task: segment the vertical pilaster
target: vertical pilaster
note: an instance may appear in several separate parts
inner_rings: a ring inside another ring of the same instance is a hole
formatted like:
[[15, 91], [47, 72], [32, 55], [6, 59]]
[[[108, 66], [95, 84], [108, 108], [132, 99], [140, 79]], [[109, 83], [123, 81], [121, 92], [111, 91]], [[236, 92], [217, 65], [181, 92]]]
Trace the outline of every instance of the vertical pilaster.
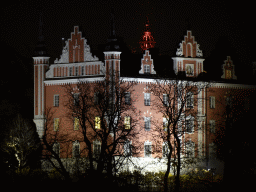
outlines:
[[49, 65], [49, 58], [51, 57], [46, 57], [40, 56], [42, 57], [33, 57], [34, 61], [34, 121], [36, 125], [38, 134], [39, 134], [39, 137], [42, 138], [44, 130], [45, 114], [45, 86], [44, 88], [45, 73]]

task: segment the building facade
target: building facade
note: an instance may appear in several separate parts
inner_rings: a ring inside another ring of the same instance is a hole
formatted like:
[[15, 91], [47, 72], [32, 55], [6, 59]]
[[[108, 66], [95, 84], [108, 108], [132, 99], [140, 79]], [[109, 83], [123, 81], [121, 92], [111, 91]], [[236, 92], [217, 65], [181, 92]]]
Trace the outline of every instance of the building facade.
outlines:
[[[112, 93], [116, 92], [115, 84], [129, 85], [133, 83], [132, 91], [124, 90], [124, 106], [132, 106], [126, 110], [118, 120], [124, 129], [135, 131], [131, 137], [127, 136], [126, 141], [122, 142], [121, 151], [117, 157], [128, 157], [121, 169], [130, 171], [139, 170], [146, 172], [166, 171], [166, 159], [168, 148], [160, 132], [166, 129], [169, 120], [164, 114], [164, 108], [158, 108], [154, 106], [170, 106], [181, 107], [175, 89], [170, 90], [168, 83], [174, 87], [183, 82], [189, 83], [184, 86], [190, 87], [181, 94], [186, 100], [183, 109], [185, 115], [179, 117], [181, 121], [177, 121], [177, 129], [185, 130], [179, 135], [181, 142], [181, 156], [185, 166], [182, 170], [196, 167], [205, 169], [216, 168], [220, 174], [223, 169], [221, 162], [216, 159], [216, 152], [214, 140], [219, 129], [223, 128], [227, 114], [226, 107], [231, 104], [234, 97], [243, 101], [239, 104], [243, 110], [248, 110], [250, 94], [255, 90], [254, 86], [236, 83], [235, 68], [230, 56], [225, 60], [221, 70], [223, 71], [222, 82], [204, 81], [198, 77], [205, 75], [203, 54], [191, 31], [187, 31], [173, 59], [173, 70], [176, 76], [167, 78], [158, 76], [158, 72], [154, 68], [154, 59], [147, 47], [153, 48], [155, 42], [152, 37], [145, 37], [141, 43], [143, 52], [141, 60], [141, 69], [137, 72], [137, 76], [127, 76], [123, 77], [120, 73], [122, 53], [115, 36], [115, 30], [112, 31], [104, 52], [104, 61], [100, 61], [97, 57], [92, 55], [87, 40], [83, 38], [78, 26], [75, 26], [70, 38], [65, 43], [60, 58], [55, 60], [53, 64], [49, 63], [49, 57], [45, 49], [42, 33], [39, 39], [34, 59], [34, 119], [40, 139], [46, 134], [54, 150], [65, 163], [65, 165], [72, 164], [75, 157], [84, 158], [88, 157], [88, 147], [84, 139], [81, 117], [70, 114], [70, 101], [68, 96], [72, 95], [73, 106], [79, 106], [82, 91], [86, 91], [91, 94], [94, 104], [98, 103], [100, 98], [96, 89], [99, 83], [109, 81], [104, 90]], [[104, 129], [103, 120], [95, 111], [95, 115], [91, 115], [92, 120], [90, 126], [91, 131]], [[102, 142], [101, 138], [91, 137], [91, 149], [94, 155], [100, 154]], [[160, 84], [167, 92], [154, 92], [154, 86]], [[190, 158], [198, 161], [186, 165], [185, 160]], [[171, 173], [175, 171], [175, 157], [173, 157]], [[81, 83], [86, 84], [86, 89], [81, 88]], [[179, 79], [181, 73], [186, 75]], [[147, 35], [152, 36], [147, 29]], [[117, 99], [111, 96], [112, 101]], [[132, 145], [136, 152], [131, 149]], [[109, 136], [114, 138], [113, 134]], [[147, 41], [150, 41], [148, 46]]]

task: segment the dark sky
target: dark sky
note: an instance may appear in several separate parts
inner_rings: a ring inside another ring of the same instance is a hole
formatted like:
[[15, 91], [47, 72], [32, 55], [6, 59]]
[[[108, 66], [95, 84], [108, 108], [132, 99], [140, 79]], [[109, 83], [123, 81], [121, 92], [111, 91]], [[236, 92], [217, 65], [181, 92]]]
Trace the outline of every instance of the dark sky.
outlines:
[[222, 64], [227, 55], [230, 55], [238, 69], [244, 68], [249, 69], [252, 61], [256, 61], [253, 53], [255, 53], [255, 41], [253, 27], [254, 29], [253, 3], [244, 3], [233, 1], [204, 0], [200, 1], [193, 0], [189, 1], [177, 0], [179, 1], [138, 1], [130, 0], [120, 1], [116, 0], [110, 1], [105, 0], [57, 1], [48, 0], [38, 1], [25, 1], [8, 1], [8, 5], [2, 5], [1, 15], [1, 42], [9, 46], [21, 55], [28, 58], [32, 57], [34, 48], [37, 42], [39, 25], [39, 8], [41, 7], [43, 11], [44, 35], [49, 53], [51, 57], [51, 63], [60, 56], [62, 49], [61, 37], [69, 38], [72, 31], [75, 25], [79, 25], [82, 35], [87, 39], [92, 50], [98, 49], [98, 44], [105, 44], [110, 33], [110, 14], [111, 6], [114, 7], [116, 34], [121, 37], [130, 49], [135, 49], [139, 47], [139, 40], [142, 34], [147, 15], [151, 26], [151, 30], [156, 42], [156, 46], [159, 50], [160, 54], [165, 55], [173, 56], [182, 41], [187, 29], [191, 29], [194, 36], [204, 54], [204, 58]]

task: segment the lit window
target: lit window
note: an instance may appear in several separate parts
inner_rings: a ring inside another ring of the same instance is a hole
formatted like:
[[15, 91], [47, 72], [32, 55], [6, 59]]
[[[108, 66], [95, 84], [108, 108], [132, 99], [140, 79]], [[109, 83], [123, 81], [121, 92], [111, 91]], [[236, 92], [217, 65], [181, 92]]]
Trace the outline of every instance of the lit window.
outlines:
[[130, 129], [130, 118], [131, 117], [127, 116], [125, 118], [124, 116], [124, 121], [125, 129]]
[[150, 106], [150, 93], [144, 93], [144, 102], [145, 106]]
[[59, 95], [54, 95], [54, 106], [57, 107], [59, 106]]
[[79, 118], [75, 117], [74, 120], [74, 130], [78, 130], [79, 128]]
[[96, 116], [98, 117], [95, 117], [95, 129], [100, 129], [100, 117]]
[[58, 131], [59, 129], [59, 118], [54, 118], [54, 131]]

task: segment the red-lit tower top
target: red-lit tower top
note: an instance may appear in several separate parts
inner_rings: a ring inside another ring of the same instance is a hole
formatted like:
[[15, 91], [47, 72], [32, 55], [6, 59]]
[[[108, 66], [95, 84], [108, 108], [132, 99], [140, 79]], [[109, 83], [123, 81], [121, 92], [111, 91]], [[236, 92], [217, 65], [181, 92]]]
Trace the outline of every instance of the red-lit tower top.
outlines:
[[154, 48], [156, 42], [154, 40], [153, 36], [152, 36], [150, 31], [149, 30], [149, 22], [147, 17], [147, 21], [145, 25], [145, 30], [140, 42], [139, 41], [140, 45], [140, 46], [143, 52], [148, 49], [150, 48]]

